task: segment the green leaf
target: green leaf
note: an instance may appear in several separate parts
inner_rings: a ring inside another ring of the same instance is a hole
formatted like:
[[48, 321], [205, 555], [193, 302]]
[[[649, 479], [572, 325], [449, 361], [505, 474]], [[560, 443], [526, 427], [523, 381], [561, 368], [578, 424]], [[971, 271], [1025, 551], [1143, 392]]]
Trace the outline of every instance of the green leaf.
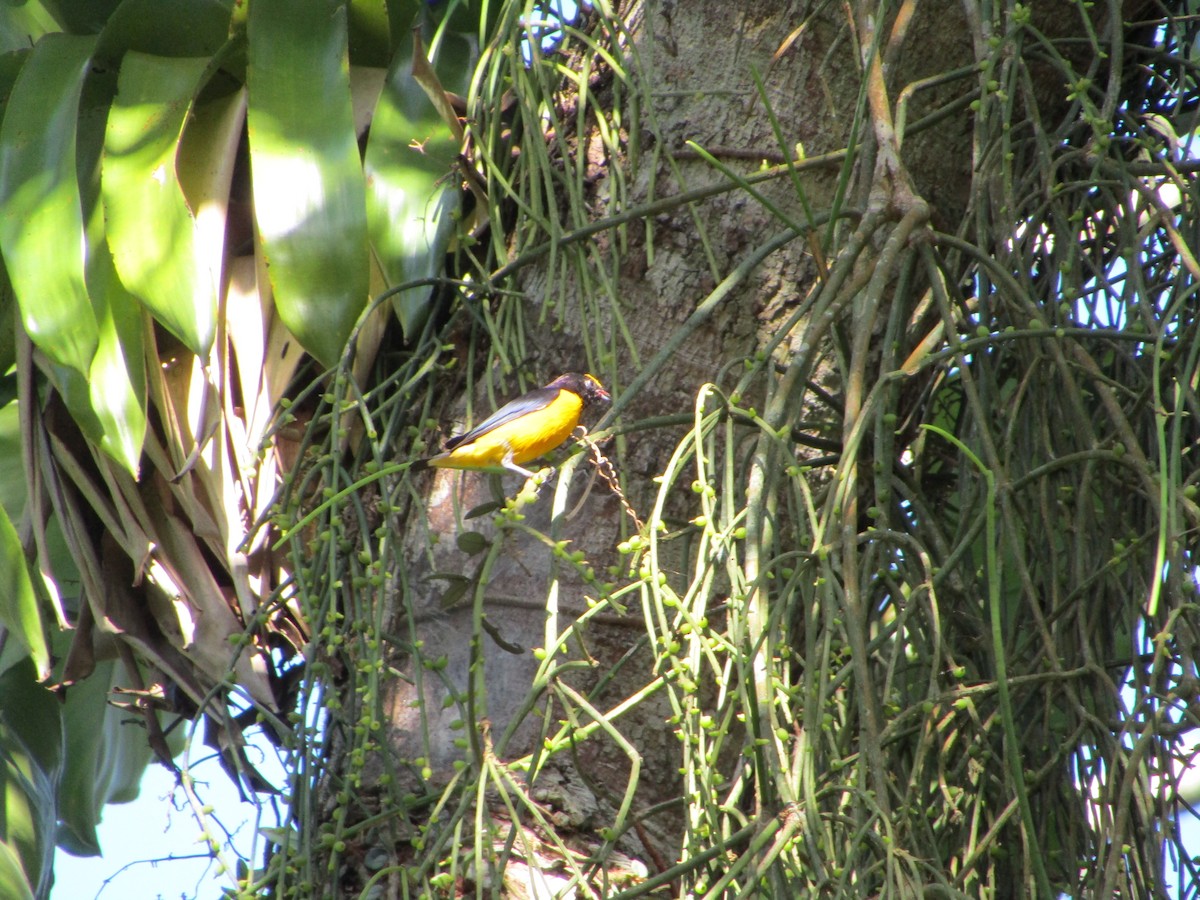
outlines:
[[9, 2], [0, 4], [0, 55], [9, 57], [23, 53], [32, 47], [46, 34], [62, 30], [41, 2], [26, 0], [26, 2]]
[[399, 47], [406, 40], [410, 39], [410, 34], [418, 15], [422, 12], [422, 0], [387, 0], [388, 11], [393, 45]]
[[232, 4], [214, 0], [190, 0], [186, 3], [166, 3], [162, 0], [124, 0], [105, 22], [96, 54], [116, 60], [132, 49], [157, 56], [185, 57], [212, 57], [229, 39]]
[[476, 34], [491, 34], [500, 15], [503, 5], [495, 0], [445, 0], [445, 3], [419, 3], [421, 13], [427, 21], [435, 17], [449, 30], [465, 35]]
[[121, 0], [48, 0], [45, 5], [53, 11], [65, 30], [76, 33], [94, 33], [100, 30], [119, 4]]
[[45, 371], [50, 383], [63, 400], [72, 417], [90, 443], [98, 445], [104, 440], [104, 429], [91, 402], [92, 389], [87, 375], [65, 366], [51, 365]]
[[206, 356], [214, 339], [219, 271], [213, 271], [197, 253], [195, 234], [196, 223], [177, 177], [176, 159], [183, 130], [194, 96], [206, 77], [208, 59], [174, 59], [131, 52], [125, 55], [119, 74], [117, 98], [109, 112], [105, 139], [101, 181], [108, 242], [122, 283], [147, 306], [153, 315], [197, 355]]
[[[0, 788], [0, 799], [3, 803], [0, 819], [3, 845], [19, 860], [19, 866], [36, 896], [43, 896], [51, 881], [56, 829], [56, 798], [62, 760], [61, 723], [57, 701], [49, 691], [35, 683], [33, 666], [28, 661], [9, 669], [0, 679]], [[12, 878], [11, 860], [0, 861], [0, 870], [7, 870], [0, 878]]]
[[29, 55], [30, 43], [26, 43], [19, 49], [14, 52], [0, 52], [0, 99], [7, 102], [23, 66]]
[[474, 555], [483, 552], [490, 546], [490, 543], [482, 533], [473, 531], [460, 533], [456, 539], [456, 544], [459, 550], [469, 555]]
[[0, 895], [11, 900], [34, 900], [32, 888], [21, 865], [19, 857], [11, 846], [5, 842], [0, 842]]
[[7, 512], [0, 510], [0, 622], [30, 653], [39, 681], [48, 676], [50, 671], [50, 659], [36, 596], [21, 543]]
[[32, 49], [15, 83], [0, 130], [0, 245], [21, 309], [24, 326], [34, 343], [51, 359], [82, 374], [88, 372], [98, 341], [98, 326], [86, 288], [83, 217], [76, 171], [75, 140], [80, 91], [88, 70], [94, 39], [62, 35], [47, 35]]
[[[389, 287], [409, 281], [433, 277], [443, 272], [446, 251], [461, 207], [461, 179], [453, 174], [460, 148], [460, 142], [413, 75], [413, 41], [410, 35], [395, 60], [376, 109], [364, 164], [368, 182], [367, 207], [372, 245]], [[473, 44], [465, 38], [447, 34], [434, 67], [446, 90], [464, 90], [475, 58]], [[392, 303], [406, 335], [414, 334], [426, 316], [433, 285], [406, 289], [395, 296]]]
[[20, 516], [24, 508], [27, 496], [27, 484], [23, 468], [21, 424], [18, 405], [14, 402], [9, 402], [0, 408], [0, 505], [10, 515]]
[[20, 515], [25, 505], [27, 493], [21, 456], [20, 418], [18, 405], [14, 402], [0, 408], [0, 472], [5, 474], [0, 480], [0, 571], [0, 624], [9, 629], [26, 651], [32, 655], [37, 679], [43, 678], [48, 674], [50, 661], [35, 593], [22, 547], [9, 515]]
[[27, 661], [9, 669], [0, 679], [0, 720], [3, 724], [6, 736], [18, 738], [22, 748], [50, 781], [57, 783], [64, 764], [62, 705], [54, 693], [39, 683], [37, 673], [31, 664]]
[[71, 686], [63, 713], [65, 726], [65, 766], [60, 794], [58, 843], [75, 855], [97, 855], [101, 852], [95, 830], [107, 802], [127, 802], [137, 796], [140, 783], [151, 757], [145, 729], [129, 720], [129, 715], [107, 703], [107, 696], [119, 669], [111, 662], [103, 662], [85, 681]]
[[146, 409], [145, 337], [144, 312], [136, 300], [123, 287], [108, 256], [102, 250], [95, 254], [89, 269], [89, 278], [99, 319], [99, 342], [89, 375], [90, 403], [101, 428], [100, 448], [136, 478], [138, 474], [142, 448], [147, 426]]
[[331, 366], [337, 361], [356, 322], [365, 307], [368, 293], [368, 254], [363, 174], [354, 129], [347, 59], [346, 7], [328, 0], [255, 0], [248, 10], [248, 119], [255, 209], [276, 306], [285, 325], [320, 362]]
[[349, 0], [348, 39], [349, 57], [352, 64], [356, 66], [385, 67], [392, 56], [388, 9], [385, 0]]

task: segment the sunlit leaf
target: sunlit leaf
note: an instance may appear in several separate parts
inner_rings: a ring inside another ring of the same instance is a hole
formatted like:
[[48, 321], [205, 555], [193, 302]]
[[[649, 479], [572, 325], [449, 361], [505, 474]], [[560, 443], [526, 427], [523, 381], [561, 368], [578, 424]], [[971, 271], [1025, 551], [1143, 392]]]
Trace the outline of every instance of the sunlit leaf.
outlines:
[[136, 478], [138, 472], [146, 426], [145, 326], [143, 309], [123, 287], [106, 255], [97, 253], [89, 267], [89, 281], [95, 297], [99, 328], [99, 342], [89, 376], [90, 402], [102, 430], [100, 447]]
[[206, 98], [193, 104], [175, 162], [179, 183], [188, 206], [194, 216], [197, 265], [212, 272], [223, 271], [230, 190], [245, 122], [246, 94], [243, 87], [231, 93]]
[[31, 886], [21, 866], [19, 858], [13, 848], [7, 842], [0, 842], [0, 895], [13, 900], [34, 900]]
[[42, 2], [11, 3], [0, 4], [0, 55], [28, 49], [43, 35], [61, 30], [53, 15]]
[[175, 59], [130, 52], [122, 60], [117, 97], [109, 113], [102, 168], [102, 191], [107, 223], [107, 236], [117, 270], [124, 284], [150, 309], [155, 318], [175, 334], [190, 350], [204, 357], [214, 338], [217, 284], [220, 276], [196, 253], [195, 220], [178, 180], [175, 161], [182, 131], [195, 94], [202, 83], [210, 61], [206, 59]]
[[336, 362], [367, 300], [368, 280], [366, 217], [362, 168], [354, 132], [347, 59], [346, 7], [323, 0], [255, 0], [248, 11], [248, 47], [249, 127], [255, 210], [279, 316], [306, 349], [325, 365]]
[[75, 150], [76, 128], [80, 93], [95, 42], [93, 38], [49, 34], [32, 49], [15, 84], [0, 131], [0, 246], [20, 305], [24, 326], [33, 341], [49, 358], [80, 373], [88, 372], [98, 341], [98, 327], [85, 284], [85, 244]]

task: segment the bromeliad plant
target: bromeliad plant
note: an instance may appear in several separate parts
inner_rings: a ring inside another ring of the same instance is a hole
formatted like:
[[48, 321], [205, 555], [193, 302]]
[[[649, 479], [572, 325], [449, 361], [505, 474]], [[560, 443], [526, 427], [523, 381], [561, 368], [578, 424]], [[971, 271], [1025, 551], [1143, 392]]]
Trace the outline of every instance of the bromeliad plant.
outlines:
[[[1, 9], [0, 242], [6, 280], [1, 298], [13, 325], [0, 333], [4, 478], [0, 527], [4, 588], [0, 593], [0, 773], [21, 790], [8, 792], [0, 871], [5, 897], [46, 893], [56, 839], [76, 852], [97, 852], [94, 826], [103, 803], [133, 794], [152, 747], [166, 761], [178, 746], [163, 728], [164, 712], [207, 716], [210, 740], [246, 784], [256, 784], [225, 701], [233, 691], [268, 715], [288, 709], [287, 683], [277, 668], [308, 641], [305, 625], [278, 597], [289, 573], [264, 522], [278, 487], [299, 452], [287, 424], [276, 412], [292, 385], [317, 385], [342, 358], [353, 333], [356, 366], [368, 366], [393, 311], [408, 341], [421, 332], [461, 214], [463, 133], [445, 92], [464, 92], [489, 22], [488, 3], [394, 1], [383, 3], [277, 0], [122, 3], [36, 2]], [[116, 684], [149, 733], [118, 727], [123, 712], [99, 701]], [[35, 681], [56, 683], [67, 699], [63, 707]], [[383, 305], [369, 299], [401, 285]]]

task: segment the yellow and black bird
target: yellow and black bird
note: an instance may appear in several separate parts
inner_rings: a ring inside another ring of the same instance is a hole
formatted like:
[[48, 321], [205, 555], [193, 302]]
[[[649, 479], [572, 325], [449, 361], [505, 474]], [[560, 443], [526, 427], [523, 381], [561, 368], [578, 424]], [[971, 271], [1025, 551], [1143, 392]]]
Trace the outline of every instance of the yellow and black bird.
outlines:
[[442, 453], [423, 461], [427, 465], [445, 468], [472, 469], [491, 469], [502, 467], [528, 478], [534, 474], [521, 465], [544, 455], [559, 446], [571, 436], [585, 408], [610, 402], [610, 395], [591, 374], [569, 373], [506, 404], [473, 429], [446, 442]]

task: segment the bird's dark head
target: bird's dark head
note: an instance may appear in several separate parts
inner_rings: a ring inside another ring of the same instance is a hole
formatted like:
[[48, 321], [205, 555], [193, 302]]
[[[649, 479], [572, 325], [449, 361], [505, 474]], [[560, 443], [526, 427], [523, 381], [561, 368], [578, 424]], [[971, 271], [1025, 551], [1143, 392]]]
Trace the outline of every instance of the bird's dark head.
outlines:
[[550, 388], [567, 389], [581, 397], [585, 405], [604, 404], [611, 402], [611, 397], [598, 380], [590, 374], [568, 373], [557, 378], [546, 387]]

